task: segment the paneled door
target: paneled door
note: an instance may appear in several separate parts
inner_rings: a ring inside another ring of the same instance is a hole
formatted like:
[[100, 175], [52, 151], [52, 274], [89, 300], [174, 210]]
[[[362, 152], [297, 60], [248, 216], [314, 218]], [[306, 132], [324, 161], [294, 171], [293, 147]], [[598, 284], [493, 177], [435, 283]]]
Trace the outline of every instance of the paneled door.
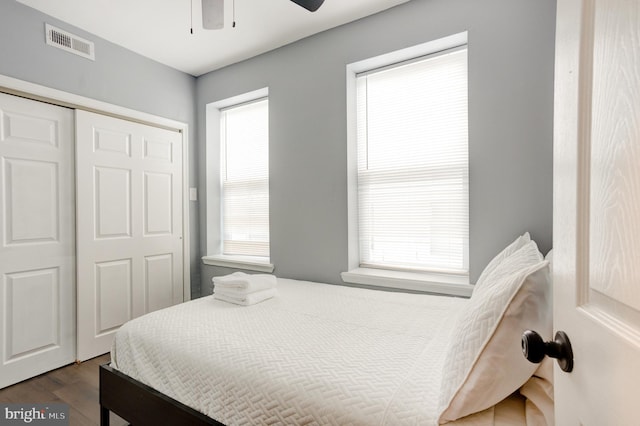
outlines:
[[181, 133], [79, 110], [76, 113], [78, 222], [77, 226], [78, 292], [78, 359], [82, 361], [110, 351], [114, 334], [122, 324], [143, 314], [179, 303], [183, 301], [182, 189], [182, 138]]
[[5, 94], [0, 94], [0, 282], [0, 388], [70, 363], [75, 359], [75, 300], [74, 217], [73, 110]]
[[554, 327], [567, 333], [573, 346], [574, 366], [570, 373], [555, 369], [555, 393], [556, 425], [640, 425], [638, 387], [640, 380], [640, 2], [624, 0], [558, 0], [554, 135], [554, 249], [553, 272], [554, 300]]

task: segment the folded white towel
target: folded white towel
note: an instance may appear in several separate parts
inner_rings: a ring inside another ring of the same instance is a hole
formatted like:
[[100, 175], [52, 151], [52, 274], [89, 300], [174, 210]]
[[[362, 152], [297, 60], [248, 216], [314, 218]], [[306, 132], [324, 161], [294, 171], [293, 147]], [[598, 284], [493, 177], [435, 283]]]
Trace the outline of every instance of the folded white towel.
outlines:
[[212, 281], [215, 283], [224, 284], [230, 284], [230, 285], [238, 283], [243, 283], [248, 282], [249, 274], [242, 272], [238, 271], [228, 275], [212, 277]]
[[231, 290], [235, 291], [237, 296], [245, 295], [259, 291], [276, 288], [277, 284], [277, 280], [275, 276], [270, 274], [247, 274], [243, 272], [235, 272], [229, 275], [213, 278], [214, 289], [218, 289]]
[[221, 290], [215, 291], [214, 289], [213, 298], [219, 300], [240, 305], [247, 306], [259, 303], [273, 297], [278, 293], [276, 288], [269, 289], [263, 290], [240, 296], [229, 295], [228, 292], [220, 291]]

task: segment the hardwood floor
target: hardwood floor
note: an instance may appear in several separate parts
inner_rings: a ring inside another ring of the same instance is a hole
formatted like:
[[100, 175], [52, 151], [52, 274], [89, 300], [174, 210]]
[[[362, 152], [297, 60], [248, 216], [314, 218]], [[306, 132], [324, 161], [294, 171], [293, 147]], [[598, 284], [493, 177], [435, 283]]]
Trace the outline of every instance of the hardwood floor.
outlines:
[[[94, 426], [99, 424], [99, 375], [98, 371], [99, 365], [109, 362], [110, 358], [109, 353], [84, 362], [80, 364], [72, 364], [41, 375], [0, 390], [0, 402], [9, 403], [47, 403], [52, 402], [69, 404], [69, 412], [70, 426]], [[111, 425], [118, 426], [126, 425], [127, 423], [111, 412]]]

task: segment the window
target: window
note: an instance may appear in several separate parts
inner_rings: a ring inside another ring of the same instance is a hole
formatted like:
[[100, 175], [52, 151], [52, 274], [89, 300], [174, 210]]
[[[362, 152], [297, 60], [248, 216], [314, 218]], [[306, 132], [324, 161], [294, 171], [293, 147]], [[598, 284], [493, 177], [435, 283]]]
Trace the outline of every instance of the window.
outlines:
[[207, 254], [201, 260], [208, 265], [266, 272], [272, 272], [275, 266], [270, 263], [269, 213], [269, 114], [268, 87], [210, 103], [206, 107], [206, 238]]
[[268, 99], [258, 100], [222, 109], [220, 113], [221, 168], [222, 220], [222, 255], [269, 257], [269, 200], [268, 137]]
[[[350, 267], [354, 270], [343, 274], [345, 281], [379, 285], [379, 281], [361, 281], [346, 278], [358, 268], [370, 275], [374, 271], [409, 271], [414, 282], [416, 276], [446, 277], [442, 279], [429, 278], [424, 281], [468, 284], [469, 186], [468, 169], [468, 90], [466, 32], [460, 37], [440, 40], [422, 47], [420, 54], [407, 58], [406, 51], [351, 65], [353, 76], [350, 92], [353, 97], [351, 108], [355, 121], [352, 132], [355, 136], [355, 151], [350, 154], [355, 177], [350, 184], [350, 228], [356, 228], [357, 232], [350, 231]], [[404, 288], [425, 289], [419, 286], [391, 285]], [[357, 264], [351, 258], [357, 252]], [[357, 251], [354, 246], [354, 238], [357, 242]]]

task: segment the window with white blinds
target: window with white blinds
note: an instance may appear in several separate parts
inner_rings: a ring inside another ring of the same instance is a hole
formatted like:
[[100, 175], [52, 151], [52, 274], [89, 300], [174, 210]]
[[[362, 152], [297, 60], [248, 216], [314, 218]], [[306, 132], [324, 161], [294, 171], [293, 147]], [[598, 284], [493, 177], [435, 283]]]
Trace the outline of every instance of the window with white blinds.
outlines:
[[268, 150], [269, 146], [268, 129], [268, 99], [258, 100], [226, 108], [220, 111], [220, 121], [222, 156], [221, 178], [222, 190], [222, 228], [223, 232], [222, 251], [224, 255], [236, 255], [269, 257], [269, 187]]
[[398, 64], [361, 73], [356, 76], [357, 167], [358, 219], [360, 266], [400, 270], [404, 269], [462, 274], [468, 274], [469, 193], [468, 184], [468, 117], [467, 50], [464, 46]]

